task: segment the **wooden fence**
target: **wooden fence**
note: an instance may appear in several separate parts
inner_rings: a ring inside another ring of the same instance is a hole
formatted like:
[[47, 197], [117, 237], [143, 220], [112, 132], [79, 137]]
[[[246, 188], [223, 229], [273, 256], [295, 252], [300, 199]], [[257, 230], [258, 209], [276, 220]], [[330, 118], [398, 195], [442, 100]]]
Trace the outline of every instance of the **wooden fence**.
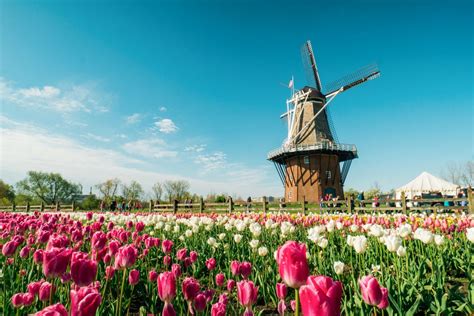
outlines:
[[[189, 213], [221, 213], [244, 212], [285, 212], [306, 214], [311, 213], [343, 212], [352, 213], [383, 213], [392, 212], [396, 213], [427, 212], [434, 213], [445, 212], [456, 213], [463, 212], [474, 214], [474, 195], [472, 189], [469, 189], [467, 197], [463, 198], [450, 198], [424, 199], [408, 200], [403, 193], [400, 199], [370, 200], [354, 200], [351, 196], [344, 200], [334, 201], [326, 201], [318, 203], [308, 203], [306, 200], [298, 203], [282, 203], [268, 202], [265, 197], [260, 200], [249, 203], [242, 201], [234, 201], [230, 196], [227, 202], [219, 203], [205, 202], [201, 197], [199, 201], [190, 203], [182, 203], [178, 201], [173, 201], [173, 203], [163, 204], [150, 200], [148, 209], [143, 209], [152, 212]], [[51, 205], [31, 205], [29, 204], [21, 206], [14, 205], [4, 206], [0, 206], [0, 211], [76, 211], [76, 205], [74, 203], [65, 205], [58, 203]], [[373, 205], [378, 202], [378, 206]]]

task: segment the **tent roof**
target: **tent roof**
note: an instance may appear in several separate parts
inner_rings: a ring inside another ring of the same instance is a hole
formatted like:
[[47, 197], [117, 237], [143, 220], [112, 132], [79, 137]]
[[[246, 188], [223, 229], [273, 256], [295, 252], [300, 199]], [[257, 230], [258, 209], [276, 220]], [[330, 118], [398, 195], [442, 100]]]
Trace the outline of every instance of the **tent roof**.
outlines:
[[401, 191], [408, 192], [441, 192], [443, 193], [456, 191], [459, 187], [458, 185], [451, 183], [440, 178], [434, 176], [427, 172], [422, 172], [419, 176], [405, 185], [397, 189], [396, 188], [396, 192], [403, 192]]

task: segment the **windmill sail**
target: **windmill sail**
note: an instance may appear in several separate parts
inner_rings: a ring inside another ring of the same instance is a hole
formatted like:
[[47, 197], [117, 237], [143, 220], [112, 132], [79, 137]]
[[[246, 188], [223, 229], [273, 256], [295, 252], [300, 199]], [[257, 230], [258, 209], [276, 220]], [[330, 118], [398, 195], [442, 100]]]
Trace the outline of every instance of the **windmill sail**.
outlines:
[[327, 85], [326, 90], [325, 96], [328, 97], [332, 95], [341, 89], [342, 89], [342, 92], [365, 82], [376, 78], [380, 76], [380, 70], [376, 64], [371, 64], [364, 67], [351, 74], [345, 76]]
[[318, 71], [313, 51], [312, 46], [310, 41], [307, 41], [303, 46], [301, 50], [302, 58], [305, 69], [308, 82], [310, 82], [314, 88], [321, 92], [322, 90], [321, 82]]

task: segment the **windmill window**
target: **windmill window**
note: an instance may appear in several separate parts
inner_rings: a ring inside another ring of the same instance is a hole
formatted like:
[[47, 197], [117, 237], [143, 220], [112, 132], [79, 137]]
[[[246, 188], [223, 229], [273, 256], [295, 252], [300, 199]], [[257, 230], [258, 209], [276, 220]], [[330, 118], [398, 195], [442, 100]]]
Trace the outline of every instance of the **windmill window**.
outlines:
[[309, 156], [304, 156], [304, 164], [309, 165], [310, 163], [310, 161]]
[[327, 179], [331, 179], [331, 175], [332, 177], [331, 172], [332, 171], [326, 171], [326, 175]]

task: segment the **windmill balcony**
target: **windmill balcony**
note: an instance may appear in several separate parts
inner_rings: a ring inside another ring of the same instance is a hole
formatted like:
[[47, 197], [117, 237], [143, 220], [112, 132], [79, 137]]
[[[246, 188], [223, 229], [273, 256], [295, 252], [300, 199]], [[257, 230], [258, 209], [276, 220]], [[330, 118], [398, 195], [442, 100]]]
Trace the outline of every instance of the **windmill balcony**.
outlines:
[[267, 156], [267, 160], [279, 160], [279, 159], [289, 155], [298, 155], [299, 153], [304, 154], [312, 152], [325, 152], [337, 154], [342, 158], [340, 161], [348, 160], [349, 159], [353, 159], [357, 157], [357, 147], [353, 144], [344, 144], [329, 142], [320, 142], [315, 144], [309, 145], [305, 145], [283, 146], [274, 150], [270, 151]]

